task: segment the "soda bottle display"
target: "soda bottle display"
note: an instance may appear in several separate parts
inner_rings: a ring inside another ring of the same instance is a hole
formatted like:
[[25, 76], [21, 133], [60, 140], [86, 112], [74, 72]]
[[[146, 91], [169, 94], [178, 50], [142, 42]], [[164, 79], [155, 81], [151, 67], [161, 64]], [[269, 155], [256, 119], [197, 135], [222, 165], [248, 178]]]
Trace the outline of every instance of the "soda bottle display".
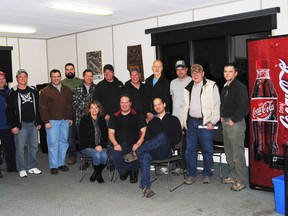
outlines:
[[268, 164], [270, 163], [272, 155], [279, 155], [279, 148], [277, 142], [278, 125], [277, 116], [277, 105], [278, 99], [276, 91], [270, 78], [269, 71], [269, 61], [261, 59], [256, 61], [256, 67], [257, 75], [255, 83], [252, 91], [251, 100], [251, 109], [252, 127], [254, 139], [252, 148], [253, 150], [253, 156], [255, 161], [263, 161]]

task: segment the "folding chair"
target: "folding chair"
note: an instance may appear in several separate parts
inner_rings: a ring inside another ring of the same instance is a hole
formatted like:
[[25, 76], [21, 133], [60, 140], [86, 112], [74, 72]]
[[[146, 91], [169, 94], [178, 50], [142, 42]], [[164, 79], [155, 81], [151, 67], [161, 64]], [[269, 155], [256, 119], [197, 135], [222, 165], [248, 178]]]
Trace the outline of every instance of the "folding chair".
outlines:
[[[181, 184], [177, 185], [178, 186], [172, 188], [170, 182], [170, 178], [173, 170], [171, 164], [172, 166], [175, 162], [180, 161], [181, 161], [183, 165], [182, 156], [184, 154], [182, 150], [183, 150], [183, 141], [182, 141], [177, 144], [176, 143], [175, 150], [180, 153], [176, 154], [174, 153], [171, 157], [163, 160], [152, 160], [150, 164], [155, 166], [155, 178], [152, 182], [156, 181], [157, 179], [158, 174], [157, 171], [157, 167], [167, 167], [168, 171], [167, 176], [167, 185], [170, 192], [172, 192], [180, 187], [184, 184], [185, 175], [183, 171], [183, 181], [181, 181]], [[185, 167], [183, 166], [182, 166], [183, 168]]]
[[79, 181], [81, 182], [85, 177], [87, 173], [87, 164], [88, 164], [93, 162], [93, 158], [85, 155], [81, 153], [81, 150], [80, 153], [81, 154], [80, 157], [81, 164], [79, 168], [80, 172]]

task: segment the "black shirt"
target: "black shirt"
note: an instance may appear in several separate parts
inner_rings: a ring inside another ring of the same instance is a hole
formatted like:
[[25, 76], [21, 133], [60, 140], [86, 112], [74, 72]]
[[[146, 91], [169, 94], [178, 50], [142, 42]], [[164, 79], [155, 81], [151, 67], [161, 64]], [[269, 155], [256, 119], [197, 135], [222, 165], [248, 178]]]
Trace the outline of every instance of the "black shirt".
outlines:
[[19, 98], [21, 105], [21, 121], [26, 122], [33, 122], [35, 119], [35, 112], [34, 108], [35, 104], [35, 99], [32, 91], [28, 88], [24, 89], [26, 90], [22, 90], [18, 89], [19, 94]]
[[137, 114], [134, 110], [129, 113], [130, 114], [124, 115], [119, 111], [115, 113], [111, 116], [109, 121], [108, 128], [116, 130], [115, 131], [115, 137], [118, 143], [125, 142], [126, 140], [128, 147], [132, 148], [132, 147], [138, 140], [140, 136], [140, 129], [146, 126], [146, 122], [143, 116], [139, 114]]
[[241, 121], [244, 117], [248, 115], [249, 111], [249, 106], [247, 90], [246, 86], [235, 78], [230, 84], [229, 86], [225, 84], [221, 92], [221, 101], [220, 112], [220, 116], [226, 118], [231, 118], [232, 122], [237, 122]]

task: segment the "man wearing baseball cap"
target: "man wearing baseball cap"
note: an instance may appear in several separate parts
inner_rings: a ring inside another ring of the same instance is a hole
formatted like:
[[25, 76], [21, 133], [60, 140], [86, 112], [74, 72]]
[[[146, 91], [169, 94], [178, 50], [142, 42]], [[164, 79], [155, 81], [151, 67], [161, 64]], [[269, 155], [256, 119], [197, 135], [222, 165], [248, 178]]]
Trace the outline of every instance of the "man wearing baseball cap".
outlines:
[[[12, 88], [7, 97], [7, 122], [10, 127], [12, 132], [14, 136], [16, 151], [16, 161], [17, 169], [21, 178], [28, 176], [26, 170], [28, 167], [28, 173], [37, 175], [42, 173], [37, 167], [38, 135], [37, 130], [41, 129], [41, 123], [39, 111], [38, 106], [38, 100], [39, 96], [37, 91], [34, 88], [27, 85], [28, 81], [28, 74], [26, 70], [21, 69], [16, 72], [16, 78], [18, 85]], [[26, 143], [27, 143], [28, 157], [28, 163], [26, 167], [24, 153]]]
[[[11, 128], [7, 125], [6, 120], [6, 97], [9, 92], [9, 88], [6, 84], [6, 74], [2, 71], [0, 71], [0, 138], [1, 142], [0, 147], [0, 153], [2, 153], [4, 148], [5, 159], [7, 168], [7, 172], [13, 172], [17, 171], [16, 168], [15, 150], [14, 137], [11, 131]], [[0, 157], [0, 161], [3, 162], [3, 154], [1, 154]]]

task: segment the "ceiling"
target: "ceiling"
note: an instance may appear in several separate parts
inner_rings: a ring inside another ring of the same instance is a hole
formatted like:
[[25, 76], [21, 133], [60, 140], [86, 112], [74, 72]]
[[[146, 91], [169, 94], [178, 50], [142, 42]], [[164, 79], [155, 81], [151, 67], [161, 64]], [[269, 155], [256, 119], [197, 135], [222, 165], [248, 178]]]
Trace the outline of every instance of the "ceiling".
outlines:
[[114, 14], [110, 16], [101, 16], [56, 10], [47, 8], [53, 0], [4, 0], [0, 0], [0, 6], [1, 10], [0, 17], [0, 25], [10, 25], [36, 28], [36, 33], [30, 34], [16, 34], [0, 32], [0, 37], [13, 37], [30, 38], [47, 39], [75, 33], [104, 27], [113, 25], [157, 16], [170, 14], [181, 11], [190, 10], [196, 8], [225, 3], [234, 1], [232, 0], [101, 0], [54, 0], [56, 2], [78, 4], [85, 6], [97, 7], [105, 9], [110, 9], [114, 11]]

